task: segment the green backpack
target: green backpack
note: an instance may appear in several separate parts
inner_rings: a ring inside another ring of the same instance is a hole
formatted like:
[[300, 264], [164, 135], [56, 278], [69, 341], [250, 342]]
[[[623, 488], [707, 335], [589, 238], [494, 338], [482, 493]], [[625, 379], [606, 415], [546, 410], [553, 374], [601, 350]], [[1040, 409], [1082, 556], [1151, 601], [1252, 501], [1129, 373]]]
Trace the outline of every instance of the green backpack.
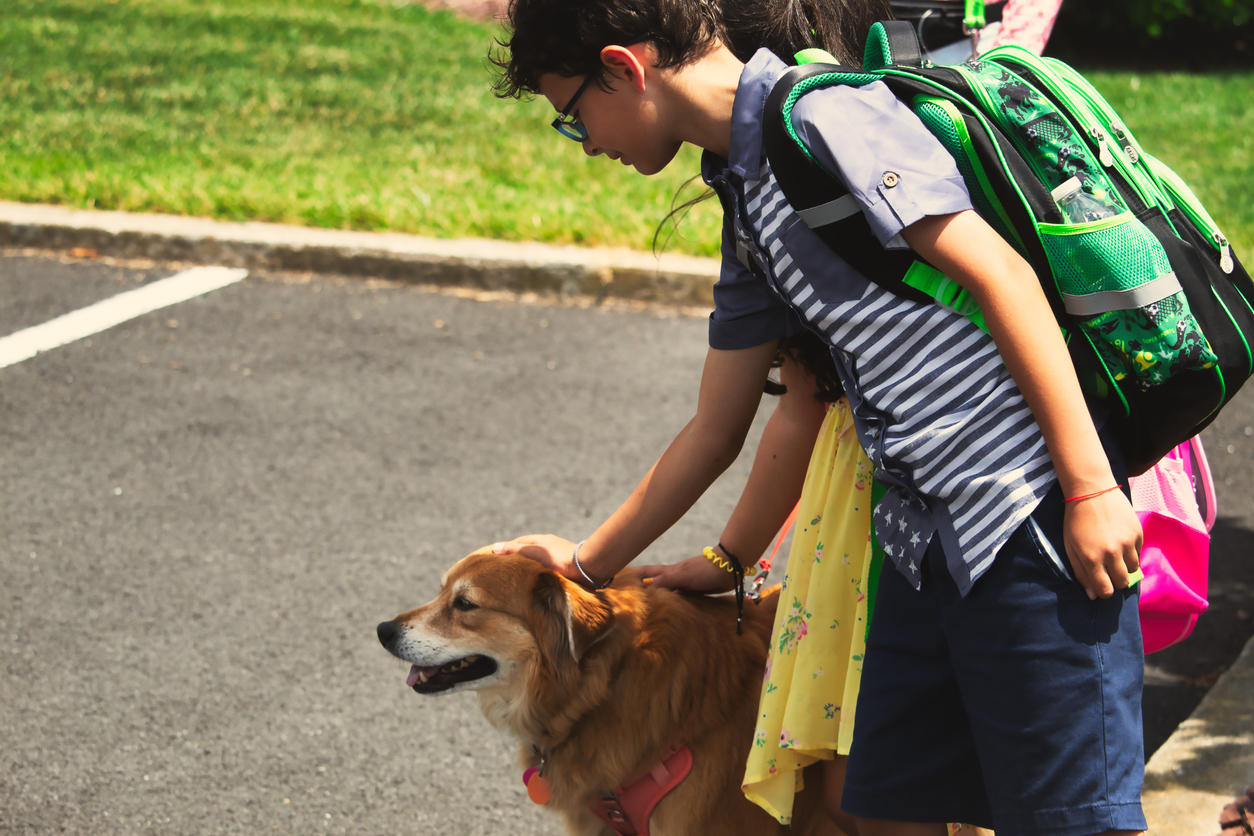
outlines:
[[767, 100], [763, 140], [770, 166], [788, 202], [828, 246], [872, 281], [904, 297], [947, 305], [983, 325], [978, 309], [966, 291], [908, 250], [884, 250], [838, 176], [824, 171], [798, 137], [791, 120], [794, 104], [809, 91], [834, 85], [861, 86], [881, 80], [916, 113], [957, 162], [976, 209], [1035, 269], [1066, 339], [1082, 388], [1106, 406], [1133, 475], [1208, 425], [1254, 371], [1254, 285], [1202, 204], [1174, 172], [1144, 151], [1113, 109], [1081, 75], [1065, 64], [1013, 46], [997, 48], [962, 65], [941, 68], [925, 60], [913, 27], [904, 22], [882, 22], [872, 26], [862, 69], [842, 67], [820, 49], [797, 54], [801, 64], [784, 73]]

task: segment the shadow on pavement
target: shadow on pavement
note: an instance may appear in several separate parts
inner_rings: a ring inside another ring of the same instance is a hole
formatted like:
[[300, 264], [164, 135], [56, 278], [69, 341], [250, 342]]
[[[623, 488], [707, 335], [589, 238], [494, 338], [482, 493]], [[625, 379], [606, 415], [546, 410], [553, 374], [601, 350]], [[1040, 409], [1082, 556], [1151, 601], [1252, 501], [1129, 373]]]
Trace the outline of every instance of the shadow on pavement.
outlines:
[[1201, 615], [1194, 633], [1182, 642], [1147, 657], [1143, 710], [1146, 759], [1150, 757], [1194, 710], [1222, 673], [1228, 669], [1254, 633], [1254, 533], [1233, 517], [1220, 516], [1212, 532], [1208, 599], [1211, 606]]

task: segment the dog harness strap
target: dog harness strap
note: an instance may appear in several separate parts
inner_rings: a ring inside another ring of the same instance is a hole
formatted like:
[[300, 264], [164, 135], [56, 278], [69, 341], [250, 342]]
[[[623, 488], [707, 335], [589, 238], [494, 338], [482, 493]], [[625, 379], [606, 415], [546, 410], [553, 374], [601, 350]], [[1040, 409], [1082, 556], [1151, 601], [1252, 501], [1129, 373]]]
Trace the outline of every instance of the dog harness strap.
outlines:
[[602, 795], [601, 799], [591, 805], [589, 809], [619, 836], [649, 836], [649, 817], [659, 801], [687, 777], [693, 765], [693, 756], [687, 744], [681, 744], [673, 749], [647, 773], [634, 781]]

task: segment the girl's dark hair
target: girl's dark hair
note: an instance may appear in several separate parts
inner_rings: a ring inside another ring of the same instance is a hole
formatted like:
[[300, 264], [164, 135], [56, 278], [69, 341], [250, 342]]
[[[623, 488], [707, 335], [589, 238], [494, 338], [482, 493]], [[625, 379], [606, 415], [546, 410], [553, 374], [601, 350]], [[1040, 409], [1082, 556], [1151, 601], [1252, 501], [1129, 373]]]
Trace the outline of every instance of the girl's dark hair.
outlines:
[[551, 73], [566, 77], [592, 75], [602, 84], [601, 49], [609, 45], [628, 45], [648, 41], [657, 49], [659, 68], [681, 67], [701, 57], [720, 39], [743, 62], [764, 46], [788, 62], [801, 49], [822, 46], [847, 66], [860, 67], [862, 46], [873, 22], [892, 18], [887, 0], [510, 0], [506, 14], [511, 32], [489, 59], [500, 71], [493, 88], [499, 97], [516, 97], [537, 93], [540, 76]]
[[[843, 385], [839, 379], [831, 353], [831, 347], [813, 332], [803, 329], [801, 332], [785, 339], [773, 364], [776, 368], [782, 365], [786, 358], [796, 362], [818, 385], [813, 395], [815, 399], [824, 402], [834, 402], [844, 394]], [[766, 395], [781, 396], [788, 390], [782, 383], [768, 379], [764, 387]]]
[[720, 4], [726, 44], [736, 57], [745, 62], [761, 47], [765, 47], [790, 64], [795, 53], [807, 48], [821, 47], [832, 53], [843, 66], [861, 67], [863, 46], [871, 25], [877, 21], [893, 19], [888, 0], [721, 0]]

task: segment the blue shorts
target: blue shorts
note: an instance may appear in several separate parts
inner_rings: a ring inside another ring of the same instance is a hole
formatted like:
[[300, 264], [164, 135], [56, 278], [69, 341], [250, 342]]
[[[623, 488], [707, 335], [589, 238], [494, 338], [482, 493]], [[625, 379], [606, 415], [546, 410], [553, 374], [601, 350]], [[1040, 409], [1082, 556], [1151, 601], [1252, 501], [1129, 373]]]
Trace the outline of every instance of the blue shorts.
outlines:
[[[888, 561], [882, 569], [865, 659], [841, 809], [857, 817], [911, 822], [960, 822], [995, 828], [998, 835], [1037, 834], [1084, 836], [1113, 829], [1142, 830], [1147, 827], [1140, 804], [1144, 762], [1141, 711], [1144, 664], [1138, 609], [1139, 586], [1092, 602], [1072, 574], [1062, 544], [1062, 497], [1058, 485], [1013, 535], [965, 599], [947, 573], [938, 537], [927, 552], [923, 592], [915, 591]], [[1045, 540], [1062, 559], [1059, 567]]]

